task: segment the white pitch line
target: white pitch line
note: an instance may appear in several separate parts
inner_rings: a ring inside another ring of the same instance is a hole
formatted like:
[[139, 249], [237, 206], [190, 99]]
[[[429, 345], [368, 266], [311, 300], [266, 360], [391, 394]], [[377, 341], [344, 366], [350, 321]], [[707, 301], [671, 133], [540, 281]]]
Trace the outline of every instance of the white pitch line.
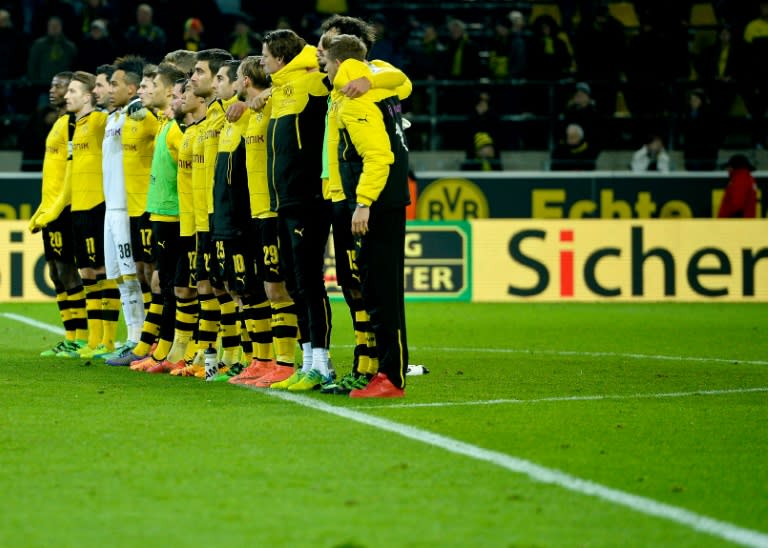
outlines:
[[491, 348], [470, 348], [448, 347], [411, 347], [410, 350], [417, 350], [442, 351], [460, 353], [501, 353], [534, 355], [539, 354], [566, 356], [607, 357], [620, 357], [634, 359], [642, 359], [666, 361], [682, 361], [705, 362], [736, 363], [754, 365], [768, 365], [768, 361], [762, 360], [745, 360], [738, 358], [731, 358], [661, 355], [616, 352], [578, 351], [535, 349]]
[[33, 319], [29, 317], [12, 313], [0, 313], [1, 316], [35, 327], [42, 330], [48, 331], [55, 334], [64, 335], [65, 331], [62, 327], [53, 325]]
[[553, 402], [588, 401], [639, 399], [651, 399], [674, 398], [710, 395], [722, 395], [752, 393], [768, 392], [768, 387], [755, 387], [753, 388], [744, 388], [713, 390], [702, 390], [685, 392], [641, 393], [622, 395], [596, 395], [553, 397], [532, 399], [498, 399], [465, 401], [395, 404], [387, 404], [373, 408], [369, 406], [364, 408], [368, 409], [413, 408], [430, 407], [475, 406], [505, 404], [529, 404]]
[[764, 548], [768, 547], [768, 534], [748, 529], [645, 497], [629, 493], [574, 476], [558, 470], [545, 467], [524, 459], [489, 450], [411, 426], [376, 417], [346, 408], [333, 406], [306, 396], [292, 394], [282, 391], [259, 391], [261, 393], [382, 430], [453, 453], [489, 463], [525, 476], [536, 482], [554, 485], [579, 494], [591, 496], [650, 516], [657, 517], [683, 525], [695, 530], [744, 546]]

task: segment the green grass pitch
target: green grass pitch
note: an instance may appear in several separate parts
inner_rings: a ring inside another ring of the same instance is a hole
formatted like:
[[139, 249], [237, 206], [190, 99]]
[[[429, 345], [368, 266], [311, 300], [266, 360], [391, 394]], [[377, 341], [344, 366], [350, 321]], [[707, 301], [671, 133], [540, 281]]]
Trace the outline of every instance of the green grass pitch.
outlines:
[[[362, 401], [313, 393], [289, 400], [255, 390], [190, 379], [148, 375], [92, 362], [37, 357], [60, 337], [7, 316], [13, 313], [58, 326], [55, 304], [0, 305], [0, 546], [301, 546], [316, 547], [466, 546], [521, 547], [578, 546], [768, 546], [768, 315], [763, 304], [488, 304], [418, 302], [407, 305], [411, 363], [424, 363], [432, 373], [409, 379], [406, 399]], [[334, 303], [333, 358], [341, 374], [350, 369], [352, 329], [342, 303]]]

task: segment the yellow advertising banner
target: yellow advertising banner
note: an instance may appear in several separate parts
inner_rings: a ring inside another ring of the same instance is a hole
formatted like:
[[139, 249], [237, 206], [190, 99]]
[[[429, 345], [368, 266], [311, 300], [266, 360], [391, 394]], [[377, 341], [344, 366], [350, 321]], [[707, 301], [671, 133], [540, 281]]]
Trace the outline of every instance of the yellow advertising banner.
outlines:
[[50, 301], [54, 293], [47, 271], [41, 234], [30, 234], [27, 229], [28, 221], [2, 221], [0, 225], [0, 302], [43, 301]]
[[492, 302], [537, 301], [703, 301], [768, 302], [768, 223], [764, 220], [569, 220], [505, 220], [484, 219], [472, 221], [473, 301]]

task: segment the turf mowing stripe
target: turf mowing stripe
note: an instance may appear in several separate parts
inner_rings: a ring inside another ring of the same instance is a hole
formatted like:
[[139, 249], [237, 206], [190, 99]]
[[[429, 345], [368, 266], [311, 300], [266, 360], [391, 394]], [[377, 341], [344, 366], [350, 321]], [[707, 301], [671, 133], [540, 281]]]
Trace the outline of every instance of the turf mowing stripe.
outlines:
[[404, 408], [465, 406], [507, 404], [545, 403], [550, 402], [587, 401], [637, 399], [647, 398], [656, 399], [712, 395], [723, 395], [753, 393], [768, 392], [768, 387], [747, 388], [712, 390], [705, 390], [685, 392], [653, 393], [644, 394], [640, 393], [624, 395], [603, 395], [581, 396], [555, 397], [531, 399], [505, 399], [479, 400], [456, 402], [436, 402], [426, 403], [392, 404], [383, 405], [375, 409]]
[[264, 394], [386, 431], [457, 454], [493, 464], [513, 472], [522, 474], [537, 482], [554, 485], [581, 494], [590, 496], [619, 505], [644, 514], [665, 519], [740, 545], [752, 547], [768, 547], [768, 534], [744, 528], [648, 498], [618, 490], [516, 457], [489, 450], [411, 426], [372, 416], [347, 408], [336, 407], [309, 397], [292, 394], [282, 391], [259, 391]]
[[[728, 358], [685, 356], [651, 355], [631, 353], [608, 352], [570, 351], [529, 349], [477, 348], [441, 347], [409, 346], [410, 349], [416, 351], [420, 350], [439, 351], [459, 353], [498, 353], [521, 354], [545, 354], [565, 356], [612, 357], [621, 357], [635, 359], [641, 359], [671, 361], [713, 362], [720, 363], [736, 363], [750, 365], [768, 365], [768, 361], [760, 360], [748, 360]], [[42, 329], [58, 334], [64, 334], [64, 330], [60, 327], [38, 321], [28, 317], [12, 313], [0, 313], [0, 315]], [[343, 348], [355, 348], [351, 345], [334, 345]]]
[[12, 313], [0, 313], [1, 316], [44, 330], [48, 331], [55, 334], [64, 335], [65, 331], [62, 327], [49, 324], [24, 316]]

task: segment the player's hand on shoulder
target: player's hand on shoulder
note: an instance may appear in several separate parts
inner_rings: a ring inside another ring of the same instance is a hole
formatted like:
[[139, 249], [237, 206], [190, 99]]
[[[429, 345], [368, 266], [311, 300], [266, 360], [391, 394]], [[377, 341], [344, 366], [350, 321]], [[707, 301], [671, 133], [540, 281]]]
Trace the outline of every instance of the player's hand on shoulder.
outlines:
[[360, 77], [347, 83], [341, 90], [342, 93], [349, 98], [356, 98], [365, 94], [372, 86], [371, 81], [365, 77]]
[[132, 119], [137, 121], [141, 121], [145, 119], [147, 115], [147, 110], [142, 103], [140, 99], [137, 97], [132, 99], [125, 108], [126, 114]]
[[238, 101], [229, 106], [225, 115], [228, 122], [233, 123], [238, 121], [249, 107], [244, 101]]
[[249, 107], [254, 110], [259, 110], [264, 107], [271, 96], [271, 88], [267, 88], [248, 102]]

